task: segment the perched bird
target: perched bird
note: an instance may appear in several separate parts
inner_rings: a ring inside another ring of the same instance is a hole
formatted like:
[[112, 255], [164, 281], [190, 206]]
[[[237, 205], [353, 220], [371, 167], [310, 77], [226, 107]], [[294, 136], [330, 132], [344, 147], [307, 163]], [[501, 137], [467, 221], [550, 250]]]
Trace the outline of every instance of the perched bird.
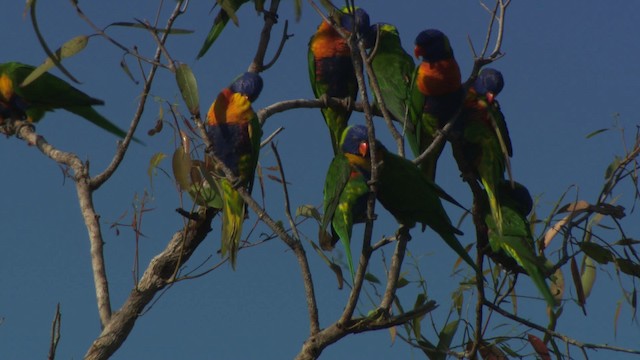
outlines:
[[[4, 119], [11, 117], [25, 119], [31, 122], [38, 122], [43, 118], [46, 112], [58, 109], [63, 109], [82, 117], [103, 129], [119, 137], [125, 137], [126, 132], [94, 110], [93, 105], [104, 105], [103, 101], [92, 97], [77, 89], [65, 81], [51, 74], [46, 72], [24, 87], [20, 85], [36, 67], [18, 62], [7, 62], [0, 65], [0, 116]], [[141, 142], [135, 138], [134, 141]]]
[[[435, 29], [423, 30], [415, 39], [414, 57], [423, 59], [415, 71], [410, 92], [410, 102], [409, 117], [410, 121], [405, 130], [409, 144], [416, 157], [423, 153], [431, 144], [439, 131], [457, 112], [461, 105], [464, 97], [464, 90], [461, 83], [461, 74], [448, 38], [444, 33]], [[444, 147], [444, 142], [420, 165], [424, 172], [431, 180], [435, 180], [437, 161]]]
[[[321, 232], [321, 240], [327, 227], [331, 223], [332, 235], [328, 245], [325, 240], [320, 242], [324, 250], [331, 250], [339, 238], [344, 246], [348, 266], [353, 281], [355, 274], [350, 247], [353, 224], [364, 222], [366, 218], [367, 196], [369, 192], [368, 180], [370, 176], [365, 169], [358, 167], [358, 163], [362, 161], [361, 157], [352, 154], [339, 152], [335, 156], [328, 169], [324, 187], [324, 208]], [[344, 136], [341, 141], [341, 147], [344, 142]]]
[[[477, 271], [477, 266], [454, 235], [462, 235], [460, 231], [452, 225], [451, 221], [444, 209], [440, 198], [462, 207], [459, 203], [432, 181], [412, 162], [388, 151], [380, 142], [376, 140], [376, 160], [378, 164], [377, 192], [376, 196], [385, 209], [393, 215], [402, 228], [407, 231], [418, 223], [430, 227], [439, 234], [446, 243], [464, 260]], [[366, 126], [352, 126], [347, 128], [342, 147], [345, 154], [350, 154], [360, 158], [355, 163], [364, 175], [370, 172], [371, 167], [370, 148]]]
[[237, 183], [232, 183], [220, 172], [216, 178], [216, 184], [223, 199], [222, 216], [222, 244], [221, 251], [223, 256], [228, 254], [231, 264], [234, 269], [246, 210], [246, 205], [236, 188], [243, 187], [251, 192], [259, 154], [262, 131], [255, 112], [252, 108], [252, 100], [256, 100], [262, 88], [262, 79], [258, 74], [247, 72], [239, 77], [228, 87], [222, 90], [211, 106], [207, 114], [207, 134], [212, 144], [212, 152], [237, 178]]
[[529, 192], [524, 186], [516, 182], [512, 184], [507, 181], [501, 181], [498, 186], [498, 194], [501, 199], [501, 208], [503, 220], [502, 232], [499, 231], [495, 220], [490, 212], [486, 213], [485, 220], [488, 230], [488, 238], [492, 252], [504, 252], [525, 270], [547, 302], [549, 306], [554, 307], [556, 302], [545, 280], [544, 258], [536, 256], [534, 249], [534, 242], [527, 216], [531, 210], [533, 202]]
[[403, 123], [408, 116], [407, 109], [409, 90], [411, 86], [415, 65], [413, 59], [402, 47], [398, 31], [394, 25], [383, 23], [372, 24], [371, 35], [373, 38], [377, 38], [377, 43], [374, 48], [374, 52], [371, 64], [379, 85], [384, 104], [395, 119]]
[[[319, 98], [325, 97], [348, 98], [355, 102], [358, 89], [351, 53], [347, 40], [340, 35], [329, 22], [323, 21], [319, 26], [316, 33], [310, 38], [308, 54], [310, 82], [315, 96]], [[342, 132], [346, 127], [352, 111], [341, 108], [328, 107], [321, 110], [326, 123], [329, 129], [334, 153], [339, 152], [339, 143]], [[357, 31], [363, 33], [368, 31], [370, 27], [368, 14], [362, 9], [358, 7], [352, 15], [345, 9], [338, 13], [337, 22], [345, 32]]]
[[510, 169], [510, 158], [513, 154], [512, 147], [505, 119], [495, 98], [503, 88], [504, 83], [502, 75], [499, 71], [488, 68], [481, 71], [473, 85], [467, 93], [461, 115], [461, 125], [463, 129], [460, 150], [454, 147], [454, 156], [457, 160], [462, 158], [480, 180], [487, 195], [492, 216], [495, 221], [498, 231], [502, 228], [502, 219], [500, 202], [496, 187], [504, 180], [505, 169]]
[[[237, 27], [239, 23], [235, 13], [241, 6], [250, 0], [217, 0], [217, 2], [221, 8], [215, 18], [211, 28], [197, 56], [197, 59], [203, 57], [222, 32], [231, 18]], [[264, 0], [253, 0], [255, 4], [255, 10], [259, 13], [264, 11]]]

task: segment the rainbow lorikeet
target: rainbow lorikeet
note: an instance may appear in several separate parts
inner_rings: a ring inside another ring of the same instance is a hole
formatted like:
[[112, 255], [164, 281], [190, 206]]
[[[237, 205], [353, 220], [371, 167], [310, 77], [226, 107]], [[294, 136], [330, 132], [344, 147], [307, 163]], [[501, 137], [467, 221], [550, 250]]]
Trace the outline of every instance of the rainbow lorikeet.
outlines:
[[[221, 8], [215, 18], [211, 28], [196, 58], [202, 58], [222, 32], [231, 18], [237, 27], [239, 23], [235, 13], [243, 4], [249, 2], [249, 0], [216, 0], [217, 3]], [[264, 0], [253, 0], [255, 4], [255, 10], [259, 13], [264, 10]]]
[[374, 48], [375, 52], [371, 61], [371, 65], [376, 76], [385, 105], [394, 118], [403, 123], [407, 117], [407, 108], [409, 91], [413, 77], [415, 65], [413, 59], [402, 47], [398, 31], [394, 25], [383, 23], [372, 24], [371, 32], [373, 37], [377, 36], [377, 43]]
[[[308, 54], [310, 82], [315, 96], [319, 98], [324, 97], [349, 98], [354, 102], [358, 91], [357, 81], [349, 47], [347, 40], [340, 35], [332, 25], [323, 20], [310, 40]], [[328, 107], [321, 110], [326, 123], [329, 129], [334, 153], [338, 153], [340, 137], [348, 122], [352, 111], [341, 108], [334, 108]], [[364, 34], [369, 31], [370, 27], [368, 13], [359, 7], [351, 15], [346, 8], [337, 13], [337, 23], [347, 33], [353, 31]]]
[[500, 92], [505, 84], [501, 72], [488, 68], [481, 71], [466, 96], [461, 115], [461, 124], [463, 128], [463, 133], [461, 144], [462, 153], [454, 148], [454, 156], [457, 160], [461, 155], [479, 178], [488, 197], [490, 209], [498, 230], [502, 229], [502, 219], [500, 202], [496, 187], [504, 180], [505, 169], [510, 169], [509, 160], [513, 152], [505, 119], [495, 98]]
[[[464, 97], [464, 90], [461, 83], [461, 74], [448, 38], [444, 33], [435, 29], [428, 29], [419, 33], [415, 40], [414, 56], [423, 59], [416, 69], [410, 91], [409, 123], [405, 130], [409, 144], [416, 157], [423, 153], [431, 144], [439, 131], [457, 112], [461, 105]], [[444, 141], [441, 146], [431, 153], [429, 157], [422, 162], [421, 167], [425, 173], [431, 180], [435, 180], [437, 161], [444, 146]]]
[[496, 188], [501, 199], [502, 231], [498, 229], [495, 220], [490, 212], [486, 213], [485, 220], [488, 230], [489, 244], [493, 252], [504, 252], [526, 271], [551, 308], [555, 306], [556, 302], [545, 280], [545, 273], [544, 258], [536, 256], [534, 249], [534, 242], [527, 216], [531, 210], [533, 202], [529, 192], [524, 186], [516, 182], [501, 181]]
[[256, 114], [252, 108], [252, 101], [256, 100], [262, 89], [263, 83], [259, 74], [247, 72], [240, 76], [228, 87], [222, 90], [211, 106], [207, 114], [207, 134], [212, 144], [212, 152], [239, 179], [237, 184], [232, 183], [223, 175], [217, 175], [215, 181], [222, 198], [222, 242], [221, 251], [223, 256], [228, 254], [231, 264], [235, 269], [236, 260], [246, 211], [246, 204], [236, 189], [239, 185], [251, 192], [259, 154], [262, 131]]
[[[353, 280], [355, 272], [350, 247], [353, 224], [364, 222], [366, 218], [367, 196], [370, 190], [367, 182], [370, 176], [365, 169], [356, 165], [364, 159], [352, 154], [339, 152], [335, 156], [328, 169], [324, 187], [324, 209], [321, 235], [330, 223], [332, 227], [332, 236], [329, 244], [321, 244], [325, 250], [330, 250], [339, 238], [344, 246], [348, 266]], [[344, 137], [342, 137], [341, 146], [344, 146]]]
[[[376, 140], [376, 159], [379, 163], [376, 196], [385, 209], [393, 215], [401, 226], [407, 230], [414, 227], [418, 223], [430, 227], [466, 262], [476, 270], [478, 270], [474, 262], [455, 236], [463, 233], [453, 226], [442, 204], [441, 198], [461, 207], [459, 203], [432, 181], [412, 162], [388, 151], [380, 142]], [[370, 173], [371, 163], [367, 127], [357, 125], [348, 127], [345, 134], [342, 149], [345, 154], [350, 154], [360, 158], [356, 163], [363, 174]]]
[[103, 101], [92, 97], [74, 87], [65, 81], [49, 73], [44, 73], [26, 86], [20, 85], [36, 67], [18, 62], [7, 62], [0, 65], [0, 116], [5, 119], [10, 117], [24, 119], [33, 122], [38, 122], [43, 118], [46, 112], [58, 109], [63, 109], [82, 117], [101, 128], [119, 137], [125, 137], [127, 133], [94, 110], [93, 105], [104, 105]]

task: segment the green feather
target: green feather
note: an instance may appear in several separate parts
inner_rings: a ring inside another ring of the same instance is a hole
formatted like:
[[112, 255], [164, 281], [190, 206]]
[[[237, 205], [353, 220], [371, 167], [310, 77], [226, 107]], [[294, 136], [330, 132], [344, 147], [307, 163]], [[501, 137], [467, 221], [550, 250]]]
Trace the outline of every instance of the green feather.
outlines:
[[377, 195], [379, 201], [396, 219], [399, 223], [410, 228], [419, 223], [430, 227], [439, 234], [446, 243], [466, 262], [477, 271], [477, 266], [454, 235], [463, 233], [453, 226], [441, 202], [441, 198], [451, 198], [422, 172], [414, 163], [390, 152], [383, 147], [380, 152], [381, 156], [380, 161]]
[[[365, 213], [358, 213], [358, 204], [369, 192], [369, 187], [365, 178], [355, 167], [350, 165], [346, 156], [340, 153], [336, 155], [330, 165], [325, 182], [324, 193], [324, 211], [322, 223], [322, 230], [326, 229], [329, 223], [331, 223], [334, 234], [340, 239], [345, 249], [345, 253], [352, 281], [356, 278], [350, 246], [353, 224], [364, 220]], [[338, 240], [333, 238], [331, 246]]]
[[[485, 219], [488, 229], [488, 235], [491, 248], [494, 252], [503, 251], [516, 261], [527, 273], [531, 278], [534, 284], [550, 306], [554, 307], [556, 303], [554, 298], [545, 280], [545, 269], [543, 261], [535, 255], [534, 246], [534, 242], [526, 215], [521, 213], [519, 205], [516, 200], [508, 196], [508, 191], [500, 191], [500, 195], [502, 200], [501, 208], [502, 216], [502, 235], [500, 232], [496, 223], [491, 213], [487, 214]], [[508, 182], [502, 182], [500, 185], [501, 190], [511, 186]], [[515, 186], [523, 186], [518, 184]]]
[[402, 47], [398, 31], [393, 25], [387, 24], [378, 24], [379, 31], [377, 44], [375, 48], [375, 53], [371, 63], [374, 72], [378, 81], [382, 97], [387, 108], [392, 115], [399, 121], [403, 123], [408, 115], [407, 110], [408, 98], [415, 66], [413, 59]]
[[[26, 105], [26, 114], [31, 122], [37, 122], [42, 119], [46, 112], [58, 109], [63, 109], [82, 117], [101, 128], [119, 137], [124, 137], [127, 133], [118, 127], [93, 109], [92, 105], [104, 105], [103, 101], [92, 97], [77, 89], [65, 81], [49, 73], [44, 73], [25, 87], [19, 86], [23, 81], [36, 67], [16, 62], [0, 64], [0, 76], [6, 76], [11, 80], [12, 90]], [[135, 142], [142, 143], [137, 139], [133, 138]], [[3, 99], [8, 102], [11, 99]]]

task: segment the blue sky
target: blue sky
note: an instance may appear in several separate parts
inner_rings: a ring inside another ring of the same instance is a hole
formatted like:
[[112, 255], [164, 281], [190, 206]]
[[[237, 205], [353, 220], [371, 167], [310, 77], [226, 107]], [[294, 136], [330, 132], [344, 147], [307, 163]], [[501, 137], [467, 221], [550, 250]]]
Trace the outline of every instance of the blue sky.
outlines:
[[[559, 196], [572, 186], [569, 197], [594, 201], [602, 185], [606, 166], [624, 150], [619, 132], [611, 131], [586, 140], [588, 133], [617, 123], [626, 129], [626, 141], [631, 142], [636, 126], [640, 47], [632, 34], [640, 33], [636, 15], [640, 9], [636, 2], [592, 2], [578, 5], [544, 0], [540, 2], [515, 2], [508, 8], [503, 49], [506, 56], [493, 65], [504, 73], [507, 82], [500, 99], [514, 145], [513, 176], [540, 197], [538, 213], [545, 217]], [[3, 244], [0, 253], [0, 318], [0, 354], [3, 359], [43, 358], [48, 350], [50, 326], [56, 303], [61, 303], [63, 317], [58, 359], [80, 359], [100, 330], [96, 307], [86, 231], [79, 210], [74, 186], [57, 165], [21, 141], [9, 137], [0, 142], [0, 162], [3, 167], [0, 238]], [[293, 358], [309, 332], [302, 285], [295, 257], [281, 241], [274, 240], [240, 252], [236, 272], [226, 265], [204, 277], [175, 284], [138, 321], [128, 340], [112, 358], [199, 359]], [[149, 158], [158, 151], [171, 155], [176, 144], [169, 129], [152, 138], [144, 134], [156, 121], [159, 105], [149, 100], [139, 134], [148, 146], [133, 146], [117, 174], [94, 197], [103, 227], [109, 279], [114, 310], [120, 306], [131, 289], [135, 241], [132, 230], [121, 226], [119, 236], [109, 225], [130, 222], [135, 195], [150, 194], [148, 206], [154, 209], [143, 217], [140, 262], [144, 265], [161, 250], [183, 219], [173, 211], [181, 201], [171, 179], [161, 172], [150, 182], [147, 173]], [[202, 60], [194, 60], [215, 13], [209, 13], [212, 2], [193, 2], [175, 26], [195, 30], [193, 35], [171, 37], [166, 47], [174, 58], [191, 66], [198, 80], [203, 112], [221, 88], [247, 68], [253, 57], [262, 21], [248, 5], [239, 12], [241, 27], [229, 26]], [[405, 48], [410, 49], [416, 34], [425, 28], [437, 28], [448, 34], [465, 79], [473, 62], [467, 37], [479, 48], [485, 36], [488, 14], [474, 1], [405, 1], [394, 3], [374, 0], [359, 4], [368, 11], [373, 22], [383, 21], [398, 25]], [[282, 125], [286, 130], [276, 138], [290, 187], [292, 205], [321, 204], [324, 176], [332, 155], [328, 135], [319, 110], [295, 110], [269, 118], [264, 130], [266, 135]], [[614, 313], [617, 302], [624, 300], [611, 265], [600, 268], [594, 291], [587, 303], [587, 317], [574, 305], [566, 306], [557, 329], [581, 341], [614, 344], [622, 347], [637, 348], [639, 331], [629, 306], [624, 304], [614, 338]], [[119, 68], [122, 52], [99, 37], [92, 37], [87, 50], [65, 63], [82, 82], [80, 89], [107, 102], [99, 111], [124, 128], [133, 116], [140, 89]], [[291, 2], [285, 1], [272, 37], [277, 38], [286, 19], [290, 19], [289, 32], [293, 34], [276, 65], [264, 74], [265, 88], [254, 107], [261, 108], [281, 100], [313, 97], [308, 81], [307, 44], [320, 19], [305, 2], [301, 22], [294, 22]], [[114, 151], [116, 138], [63, 111], [49, 114], [36, 128], [55, 147], [74, 152], [89, 162], [94, 175], [107, 165]], [[429, 296], [441, 303], [432, 318], [440, 329], [449, 310], [449, 295], [461, 278], [450, 271], [456, 256], [431, 232], [414, 234], [409, 248], [428, 283]], [[14, 1], [4, 7], [0, 29], [3, 61], [20, 61], [36, 65], [45, 58], [28, 19], [23, 19], [23, 3]], [[388, 331], [348, 337], [324, 350], [324, 358], [423, 358], [422, 354], [401, 342], [391, 343]], [[39, 3], [40, 27], [52, 47], [91, 31], [65, 0]], [[340, 313], [349, 293], [337, 290], [335, 278], [312, 250], [307, 248], [319, 301], [321, 326], [328, 326]], [[153, 1], [115, 1], [96, 4], [80, 2], [86, 14], [101, 26], [117, 21], [154, 18], [158, 4]], [[463, 203], [470, 204], [467, 186], [460, 181], [457, 168], [446, 150], [440, 163], [438, 183]], [[114, 29], [110, 34], [129, 46], [138, 45], [141, 52], [150, 55], [155, 46], [150, 36], [142, 30]], [[172, 73], [162, 71], [151, 93], [156, 97], [182, 105]], [[218, 261], [219, 221], [187, 267], [192, 269], [213, 254], [213, 262]], [[268, 181], [266, 201], [275, 218], [285, 220], [280, 186]], [[392, 217], [378, 205], [377, 237], [396, 231]], [[624, 224], [629, 236], [637, 238], [640, 228], [630, 202], [621, 200], [628, 210]], [[544, 305], [538, 301], [521, 312], [544, 324]], [[274, 156], [265, 147], [260, 160], [262, 166], [275, 166]], [[398, 293], [408, 305], [414, 303], [410, 287]], [[629, 200], [634, 192], [626, 185], [615, 193]], [[523, 294], [537, 295], [528, 279], [524, 279]], [[316, 226], [302, 226], [305, 235], [315, 237]], [[379, 257], [371, 271], [383, 278]], [[378, 132], [386, 145], [392, 145], [381, 126]], [[362, 114], [353, 114], [352, 123], [363, 123]], [[372, 306], [364, 300], [359, 310], [366, 313]], [[468, 234], [473, 233], [468, 220], [461, 227]], [[493, 327], [506, 323], [495, 314]], [[169, 8], [162, 10], [160, 23], [164, 24]], [[451, 208], [450, 216], [456, 220], [461, 214]], [[602, 234], [616, 240], [614, 233], [602, 230]], [[247, 222], [247, 229], [257, 219], [253, 214]], [[474, 304], [467, 302], [465, 311], [472, 312]], [[474, 239], [468, 235], [461, 240], [467, 244]], [[170, 173], [169, 160], [161, 166]], [[422, 326], [431, 329], [429, 317]]]

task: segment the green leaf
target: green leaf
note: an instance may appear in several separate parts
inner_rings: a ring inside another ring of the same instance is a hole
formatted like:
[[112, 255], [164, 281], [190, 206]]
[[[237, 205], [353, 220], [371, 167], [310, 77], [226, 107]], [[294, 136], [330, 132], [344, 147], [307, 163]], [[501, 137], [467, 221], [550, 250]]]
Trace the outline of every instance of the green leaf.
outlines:
[[74, 38], [68, 41], [55, 51], [55, 60], [51, 57], [49, 57], [39, 66], [30, 73], [23, 81], [20, 86], [25, 87], [50, 69], [55, 66], [55, 61], [60, 61], [65, 58], [71, 57], [84, 49], [88, 43], [88, 36], [82, 35]]
[[153, 175], [155, 175], [157, 167], [158, 167], [161, 162], [167, 156], [163, 153], [160, 152], [153, 155], [150, 160], [149, 165], [147, 172], [151, 182], [152, 182]]
[[80, 83], [67, 69], [63, 67], [59, 60], [55, 55], [50, 49], [43, 36], [39, 29], [36, 14], [36, 0], [32, 0], [27, 3], [26, 10], [30, 10], [30, 15], [34, 31], [39, 42], [45, 52], [54, 63], [57, 68], [66, 76], [72, 81], [76, 83]]
[[[149, 30], [151, 30], [157, 33], [167, 33], [166, 29], [159, 28], [150, 26], [143, 23], [123, 22], [115, 22], [108, 25], [107, 27], [113, 26], [128, 27]], [[194, 33], [194, 30], [180, 29], [173, 28], [168, 31], [169, 34], [181, 35]]]
[[585, 298], [588, 298], [595, 283], [596, 277], [596, 268], [594, 260], [591, 257], [585, 256], [583, 260], [582, 267], [581, 281]]
[[380, 284], [381, 284], [380, 280], [374, 275], [368, 272], [365, 275], [365, 280], [366, 280], [371, 283]]
[[312, 218], [318, 221], [319, 222], [321, 222], [322, 218], [319, 212], [315, 206], [309, 204], [305, 204], [298, 207], [295, 214], [296, 217], [301, 216], [307, 218]]
[[631, 261], [631, 260], [623, 258], [617, 258], [614, 260], [617, 265], [621, 271], [629, 275], [640, 278], [640, 265]]
[[193, 73], [189, 66], [185, 64], [181, 64], [176, 67], [176, 80], [183, 99], [191, 115], [199, 117], [200, 113], [199, 106], [199, 98], [197, 82]]
[[137, 85], [140, 83], [136, 80], [135, 79], [128, 65], [124, 59], [122, 59], [120, 63], [120, 66], [121, 68], [130, 79]]
[[439, 335], [439, 341], [437, 347], [438, 350], [442, 351], [442, 359], [446, 359], [445, 353], [449, 348], [457, 330], [459, 324], [459, 320], [454, 320], [445, 325], [441, 331]]
[[580, 242], [579, 245], [581, 249], [586, 255], [590, 257], [597, 262], [601, 264], [606, 264], [614, 258], [610, 251], [599, 245], [592, 242]]
[[599, 134], [607, 131], [611, 129], [607, 128], [603, 128], [590, 133], [587, 135], [586, 136], [587, 139], [591, 138]]
[[617, 155], [613, 158], [615, 159], [610, 163], [605, 172], [605, 179], [610, 179], [613, 174], [615, 171], [619, 166], [621, 162], [621, 158]]
[[180, 145], [175, 151], [172, 157], [172, 166], [174, 177], [180, 188], [184, 191], [190, 190], [192, 186], [191, 175], [192, 161], [190, 155], [185, 152], [184, 148]]

